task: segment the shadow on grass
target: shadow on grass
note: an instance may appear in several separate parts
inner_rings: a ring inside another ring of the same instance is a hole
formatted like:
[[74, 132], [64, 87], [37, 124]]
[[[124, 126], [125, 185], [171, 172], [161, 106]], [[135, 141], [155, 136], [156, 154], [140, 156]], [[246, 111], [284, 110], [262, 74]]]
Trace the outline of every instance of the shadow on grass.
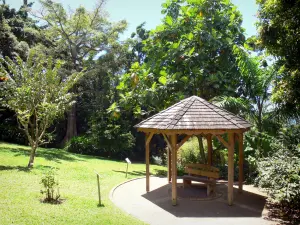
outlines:
[[6, 166], [0, 165], [0, 171], [16, 170], [26, 172], [30, 172], [31, 170], [30, 168], [23, 166]]
[[97, 207], [105, 207], [105, 205], [103, 204], [99, 204], [98, 202]]
[[41, 170], [46, 170], [52, 168], [51, 166], [46, 166], [40, 165], [36, 166], [33, 168], [29, 168], [25, 166], [8, 166], [0, 165], [0, 171], [4, 171], [15, 170], [25, 172], [30, 172], [34, 169]]
[[[145, 176], [146, 175], [145, 171], [130, 171], [128, 172], [127, 173], [128, 175], [137, 176]], [[126, 174], [126, 172], [126, 171], [113, 170], [113, 172], [121, 173]]]
[[[62, 149], [50, 148], [38, 148], [36, 152], [36, 157], [41, 157], [45, 159], [50, 161], [54, 161], [58, 163], [61, 163], [61, 161], [85, 161], [91, 159], [96, 159], [110, 161], [117, 162], [121, 162], [120, 160], [116, 160], [100, 156], [86, 155], [79, 154], [73, 153], [68, 152]], [[24, 156], [29, 157], [30, 153], [30, 149], [29, 148], [15, 147], [1, 147], [0, 150], [2, 150], [15, 153], [14, 156]]]
[[[61, 163], [61, 161], [85, 161], [86, 158], [90, 158], [80, 155], [76, 155], [76, 156], [68, 152], [61, 149], [58, 149], [51, 148], [47, 149], [37, 149], [36, 156], [37, 157], [41, 157], [45, 159], [50, 161], [54, 161], [58, 163]], [[18, 148], [14, 147], [16, 148], [1, 148], [4, 150], [9, 151], [15, 153], [14, 156], [25, 156], [29, 157], [31, 151], [23, 148]]]
[[155, 173], [153, 174], [158, 177], [166, 177], [167, 175], [167, 171], [165, 170], [158, 169], [154, 169]]

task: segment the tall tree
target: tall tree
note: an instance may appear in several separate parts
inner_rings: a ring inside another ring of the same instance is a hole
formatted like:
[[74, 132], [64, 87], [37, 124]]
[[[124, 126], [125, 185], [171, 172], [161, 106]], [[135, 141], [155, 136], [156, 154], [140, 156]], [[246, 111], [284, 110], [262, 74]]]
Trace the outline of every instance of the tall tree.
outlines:
[[[129, 103], [135, 115], [139, 116], [145, 112], [149, 115], [168, 106], [184, 96], [197, 95], [209, 100], [217, 95], [234, 95], [239, 83], [240, 73], [237, 67], [235, 56], [232, 50], [234, 45], [241, 45], [244, 41], [244, 30], [241, 26], [242, 20], [241, 14], [237, 9], [230, 1], [212, 0], [204, 0], [200, 1], [190, 0], [169, 0], [164, 3], [162, 13], [166, 15], [163, 19], [163, 23], [154, 30], [150, 31], [149, 37], [143, 43], [143, 49], [145, 56], [142, 65], [138, 62], [133, 64], [129, 73], [124, 75], [118, 87], [123, 94], [120, 103]], [[202, 138], [199, 137], [200, 145], [200, 149], [204, 149], [202, 143]], [[204, 156], [203, 150], [201, 155]]]
[[280, 0], [276, 1], [268, 0], [257, 0], [259, 7], [258, 15], [259, 21], [258, 25], [259, 37], [258, 44], [264, 48], [266, 48], [268, 52], [276, 57], [279, 75], [273, 91], [273, 100], [281, 106], [285, 113], [291, 116], [299, 116], [300, 108], [300, 63], [299, 59], [300, 51], [300, 1], [296, 0]]
[[[160, 109], [172, 103], [172, 97], [181, 98], [186, 95], [190, 95], [194, 94], [204, 98], [209, 99], [222, 93], [233, 95], [239, 84], [239, 72], [236, 65], [235, 57], [232, 51], [234, 44], [241, 45], [244, 41], [243, 29], [241, 26], [242, 20], [241, 15], [234, 5], [227, 1], [214, 0], [212, 1], [172, 0], [163, 4], [163, 12], [165, 16], [162, 24], [150, 32], [149, 38], [144, 41], [144, 51], [146, 56], [143, 64], [134, 63], [129, 73], [124, 75], [123, 79], [118, 88], [127, 94], [127, 99], [131, 99], [135, 102], [134, 106], [138, 105], [149, 105], [149, 108]], [[149, 90], [156, 92], [154, 98], [149, 91]], [[141, 101], [143, 96], [151, 99]]]
[[28, 167], [32, 167], [34, 162], [36, 151], [39, 145], [45, 143], [45, 135], [49, 126], [51, 126], [55, 119], [62, 115], [66, 109], [74, 103], [72, 93], [68, 93], [82, 75], [82, 73], [74, 73], [67, 78], [61, 76], [59, 72], [62, 62], [58, 61], [54, 64], [52, 58], [48, 58], [42, 55], [37, 55], [32, 51], [27, 59], [24, 63], [18, 55], [14, 61], [7, 57], [5, 60], [1, 58], [0, 73], [0, 77], [4, 77], [5, 82], [0, 82], [0, 91], [1, 105], [15, 112], [21, 129], [25, 132], [31, 147], [30, 159], [29, 160]]
[[[56, 45], [56, 49], [66, 49], [64, 58], [67, 60], [67, 68], [78, 72], [82, 70], [84, 65], [84, 61], [90, 58], [98, 57], [96, 55], [105, 53], [117, 40], [120, 33], [123, 32], [126, 27], [126, 21], [121, 21], [117, 23], [110, 23], [107, 19], [107, 15], [103, 9], [105, 0], [99, 0], [94, 10], [92, 11], [87, 11], [82, 5], [73, 12], [67, 13], [61, 4], [48, 0], [41, 0], [42, 9], [39, 14], [34, 14], [43, 21], [44, 21], [48, 28], [47, 33], [47, 37], [53, 37]], [[76, 105], [74, 104], [68, 114], [67, 130], [64, 141], [68, 141], [72, 137], [77, 134], [76, 119]]]

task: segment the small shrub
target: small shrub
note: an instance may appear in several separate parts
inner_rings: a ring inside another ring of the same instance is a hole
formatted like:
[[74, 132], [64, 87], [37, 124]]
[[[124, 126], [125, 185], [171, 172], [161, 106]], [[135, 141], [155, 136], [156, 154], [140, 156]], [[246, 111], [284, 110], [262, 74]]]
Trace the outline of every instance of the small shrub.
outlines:
[[178, 152], [178, 164], [180, 164], [182, 168], [183, 167], [187, 164], [190, 163], [199, 163], [200, 159], [199, 146], [198, 141], [196, 137], [192, 137], [194, 138], [191, 138], [182, 146]]
[[57, 178], [56, 180], [56, 175], [54, 169], [50, 169], [44, 174], [41, 180], [41, 184], [43, 185], [43, 188], [40, 193], [45, 195], [45, 197], [43, 200], [43, 202], [48, 203], [52, 203], [56, 204], [61, 203], [59, 191], [59, 184]]
[[[228, 180], [228, 166], [227, 164], [223, 165], [224, 164], [220, 164], [218, 165], [212, 165], [215, 167], [219, 169], [220, 180], [221, 179]], [[239, 170], [237, 166], [234, 166], [234, 180], [237, 181], [238, 181], [239, 174]]]
[[167, 172], [168, 171], [164, 170], [155, 169], [155, 173], [153, 173], [157, 176], [166, 177], [167, 176]]
[[177, 164], [177, 176], [183, 176], [185, 172], [185, 166], [181, 164]]
[[[264, 158], [260, 161], [258, 165], [259, 175], [256, 181], [259, 186], [266, 189], [271, 197], [277, 202], [284, 205], [288, 205], [292, 208], [300, 208], [300, 157], [291, 154], [284, 149], [271, 156], [271, 157]], [[300, 154], [300, 145], [298, 149]]]
[[258, 163], [258, 168], [259, 174], [256, 180], [256, 184], [261, 187], [266, 189], [274, 201], [284, 206], [287, 206], [291, 209], [300, 209], [300, 140], [299, 136], [300, 132], [300, 126], [291, 126], [291, 127], [283, 129], [280, 133], [279, 141], [275, 142], [272, 146], [275, 151], [272, 155], [261, 159]]

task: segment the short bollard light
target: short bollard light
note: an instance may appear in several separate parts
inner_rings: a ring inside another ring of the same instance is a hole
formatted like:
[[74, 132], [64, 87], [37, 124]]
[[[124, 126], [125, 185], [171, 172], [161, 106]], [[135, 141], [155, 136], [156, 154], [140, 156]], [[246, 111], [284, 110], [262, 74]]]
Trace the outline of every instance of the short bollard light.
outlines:
[[128, 165], [131, 164], [131, 160], [130, 162], [129, 158], [126, 158], [125, 160], [127, 164], [126, 171], [126, 176], [125, 177], [127, 178], [128, 169]]

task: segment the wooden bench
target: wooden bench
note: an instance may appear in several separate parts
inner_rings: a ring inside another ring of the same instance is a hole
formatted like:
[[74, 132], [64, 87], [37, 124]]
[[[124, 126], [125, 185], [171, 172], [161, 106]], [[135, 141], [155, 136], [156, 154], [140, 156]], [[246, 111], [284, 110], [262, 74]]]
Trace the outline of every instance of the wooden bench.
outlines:
[[207, 188], [207, 196], [214, 195], [215, 195], [216, 191], [216, 181], [219, 177], [219, 169], [208, 165], [202, 164], [187, 164], [185, 168], [185, 172], [189, 174], [188, 175], [184, 175], [183, 178], [183, 182], [184, 188], [190, 185], [192, 181], [202, 182], [202, 183], [206, 184]]

